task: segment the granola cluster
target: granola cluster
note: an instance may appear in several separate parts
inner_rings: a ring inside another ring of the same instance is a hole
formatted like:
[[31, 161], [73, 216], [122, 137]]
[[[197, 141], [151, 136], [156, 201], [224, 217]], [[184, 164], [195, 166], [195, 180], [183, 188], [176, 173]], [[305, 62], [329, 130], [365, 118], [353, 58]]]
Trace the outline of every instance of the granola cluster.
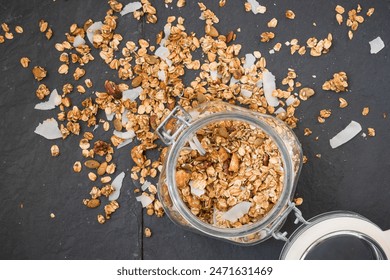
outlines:
[[[238, 227], [258, 221], [273, 207], [282, 192], [284, 179], [284, 171], [280, 152], [274, 141], [260, 129], [242, 121], [227, 120], [210, 123], [195, 133], [205, 152], [203, 156], [195, 149], [185, 148], [181, 151], [177, 162], [176, 177], [176, 182], [180, 195], [193, 214], [203, 221], [216, 226], [229, 228]], [[223, 218], [223, 214], [242, 202], [250, 202], [251, 205], [248, 212], [234, 222]]]

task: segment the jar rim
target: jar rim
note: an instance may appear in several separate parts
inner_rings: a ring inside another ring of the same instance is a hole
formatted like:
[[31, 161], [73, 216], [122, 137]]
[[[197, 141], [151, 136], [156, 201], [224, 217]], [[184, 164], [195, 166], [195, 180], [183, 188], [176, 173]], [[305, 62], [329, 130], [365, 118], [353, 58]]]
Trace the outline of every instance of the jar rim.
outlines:
[[[206, 118], [200, 118], [192, 122], [190, 126], [183, 130], [171, 147], [167, 156], [166, 169], [166, 174], [167, 184], [171, 199], [177, 210], [185, 219], [190, 224], [199, 231], [215, 237], [224, 238], [235, 238], [255, 233], [262, 229], [266, 230], [266, 227], [272, 224], [278, 216], [279, 213], [283, 210], [293, 194], [295, 188], [293, 175], [294, 170], [287, 147], [280, 136], [271, 129], [270, 125], [244, 112], [242, 108], [228, 104], [229, 106], [238, 107], [239, 111], [220, 112], [214, 113]], [[276, 203], [268, 213], [261, 219], [255, 223], [237, 228], [220, 228], [202, 221], [191, 212], [189, 208], [180, 197], [175, 178], [176, 172], [176, 164], [180, 151], [193, 134], [201, 128], [210, 123], [224, 120], [234, 120], [246, 122], [263, 130], [276, 144], [280, 152], [285, 172], [283, 185], [283, 189], [281, 195]], [[275, 118], [272, 116], [256, 113], [260, 116], [268, 118]], [[299, 166], [298, 174], [301, 171]]]

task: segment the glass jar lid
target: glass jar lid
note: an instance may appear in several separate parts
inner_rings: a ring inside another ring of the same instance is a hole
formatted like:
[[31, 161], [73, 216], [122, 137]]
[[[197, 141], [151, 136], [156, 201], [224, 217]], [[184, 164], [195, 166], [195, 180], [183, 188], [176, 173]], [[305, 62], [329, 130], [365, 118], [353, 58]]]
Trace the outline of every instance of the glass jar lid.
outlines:
[[381, 260], [390, 259], [390, 230], [383, 231], [376, 225], [367, 219], [353, 212], [335, 211], [337, 212], [330, 212], [319, 215], [309, 220], [307, 224], [303, 224], [294, 231], [287, 241], [281, 252], [280, 259], [333, 260], [350, 260], [365, 259], [363, 260], [377, 259]]

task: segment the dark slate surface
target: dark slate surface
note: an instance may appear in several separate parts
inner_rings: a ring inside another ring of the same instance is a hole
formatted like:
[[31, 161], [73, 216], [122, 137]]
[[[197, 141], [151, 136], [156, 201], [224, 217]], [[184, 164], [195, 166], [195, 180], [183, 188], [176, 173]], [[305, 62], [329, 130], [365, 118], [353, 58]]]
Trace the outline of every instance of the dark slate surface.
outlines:
[[[8, 1], [0, 0], [0, 22], [7, 22], [12, 29], [19, 24], [25, 29], [23, 34], [14, 34], [15, 38], [0, 45], [0, 107], [2, 114], [0, 121], [0, 192], [0, 259], [263, 259], [277, 259], [284, 243], [272, 239], [253, 247], [240, 247], [192, 233], [177, 227], [166, 217], [159, 219], [142, 214], [142, 208], [134, 200], [133, 189], [140, 184], [132, 182], [128, 172], [119, 200], [121, 207], [107, 224], [99, 225], [95, 218], [99, 210], [87, 210], [80, 201], [87, 196], [92, 185], [86, 178], [85, 169], [80, 175], [72, 172], [73, 161], [81, 160], [77, 137], [70, 137], [65, 141], [48, 141], [32, 132], [40, 121], [55, 115], [55, 111], [37, 111], [32, 108], [38, 102], [34, 93], [39, 83], [32, 78], [31, 68], [36, 65], [44, 66], [50, 75], [43, 82], [50, 87], [61, 89], [63, 84], [71, 81], [71, 77], [59, 76], [56, 72], [60, 64], [54, 43], [64, 41], [64, 34], [73, 22], [81, 24], [89, 18], [97, 21], [102, 19], [108, 7], [105, 1], [48, 1]], [[241, 27], [236, 42], [243, 44], [241, 55], [258, 49], [266, 57], [269, 70], [275, 73], [279, 86], [289, 67], [295, 69], [302, 84], [316, 89], [317, 93], [312, 99], [303, 103], [296, 114], [300, 119], [299, 127], [295, 130], [309, 159], [303, 168], [295, 195], [304, 197], [304, 204], [300, 207], [306, 219], [327, 211], [338, 210], [355, 211], [368, 218], [383, 229], [390, 229], [390, 152], [387, 146], [390, 142], [389, 119], [383, 117], [383, 113], [389, 113], [390, 103], [388, 84], [390, 67], [389, 56], [390, 1], [359, 1], [365, 12], [372, 6], [376, 9], [374, 15], [360, 26], [351, 42], [347, 37], [347, 27], [336, 25], [334, 8], [338, 3], [348, 10], [356, 7], [355, 1], [259, 1], [268, 7], [265, 15], [254, 15], [243, 11], [243, 1], [228, 1], [224, 8], [218, 8], [218, 1], [204, 1], [219, 17], [220, 23], [215, 26], [223, 34]], [[203, 23], [198, 19], [200, 14], [196, 1], [188, 1], [186, 8], [180, 9], [173, 5], [166, 9], [161, 1], [153, 1], [158, 11], [159, 22], [155, 25], [138, 22], [128, 15], [120, 19], [118, 29], [126, 41], [148, 38], [154, 42], [155, 34], [162, 29], [168, 15], [184, 16], [187, 30], [203, 34]], [[309, 37], [324, 38], [331, 31], [334, 41], [330, 54], [315, 58], [308, 56], [290, 55], [283, 42], [297, 37], [302, 45]], [[342, 147], [332, 150], [327, 141], [347, 125], [352, 119], [361, 123], [366, 133], [367, 127], [375, 127], [377, 136], [373, 138], [364, 138], [360, 135]], [[101, 63], [98, 53], [94, 50], [96, 61], [86, 66], [87, 76], [94, 81], [94, 89], [103, 89], [104, 79], [118, 80], [116, 74]], [[351, 88], [348, 93], [337, 94], [320, 90], [322, 83], [338, 71], [347, 71]], [[259, 33], [269, 30], [265, 25], [273, 16], [279, 20], [274, 41], [267, 44], [259, 44]], [[132, 166], [128, 147], [115, 154], [118, 170], [128, 171]], [[380, 35], [387, 46], [379, 54], [370, 55], [368, 42]], [[38, 30], [38, 20], [46, 19], [55, 32], [50, 42]], [[332, 108], [332, 116], [322, 126], [315, 121], [320, 109]], [[57, 159], [50, 156], [50, 146], [55, 143], [60, 146], [61, 154]], [[27, 55], [32, 61], [28, 70], [20, 67], [19, 59]], [[283, 17], [285, 9], [293, 9], [297, 18], [291, 22]], [[284, 45], [279, 53], [271, 55], [267, 52], [278, 41]], [[346, 109], [338, 108], [338, 96], [343, 96], [350, 103]], [[142, 235], [144, 226], [152, 228], [153, 236], [146, 240]], [[291, 233], [295, 228], [290, 217], [283, 229]], [[370, 114], [363, 118], [361, 111], [364, 106], [370, 106]], [[303, 136], [304, 127], [310, 127], [314, 133], [308, 137]], [[96, 133], [107, 140], [109, 133]], [[82, 99], [73, 93], [75, 104]], [[193, 72], [187, 72], [187, 82], [193, 76]], [[57, 216], [52, 220], [49, 213], [53, 213]], [[316, 158], [315, 154], [322, 154], [321, 159]]]

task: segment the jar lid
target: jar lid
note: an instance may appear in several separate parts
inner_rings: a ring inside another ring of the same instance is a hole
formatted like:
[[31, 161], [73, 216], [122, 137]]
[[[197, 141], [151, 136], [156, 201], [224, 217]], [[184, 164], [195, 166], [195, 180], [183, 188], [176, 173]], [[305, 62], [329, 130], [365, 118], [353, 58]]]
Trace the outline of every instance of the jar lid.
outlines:
[[383, 231], [376, 225], [372, 222], [356, 213], [339, 211], [335, 212], [330, 212], [319, 215], [309, 220], [307, 224], [303, 224], [295, 230], [293, 234], [288, 239], [281, 252], [280, 259], [316, 259], [327, 260], [372, 259], [390, 259], [390, 230]]

